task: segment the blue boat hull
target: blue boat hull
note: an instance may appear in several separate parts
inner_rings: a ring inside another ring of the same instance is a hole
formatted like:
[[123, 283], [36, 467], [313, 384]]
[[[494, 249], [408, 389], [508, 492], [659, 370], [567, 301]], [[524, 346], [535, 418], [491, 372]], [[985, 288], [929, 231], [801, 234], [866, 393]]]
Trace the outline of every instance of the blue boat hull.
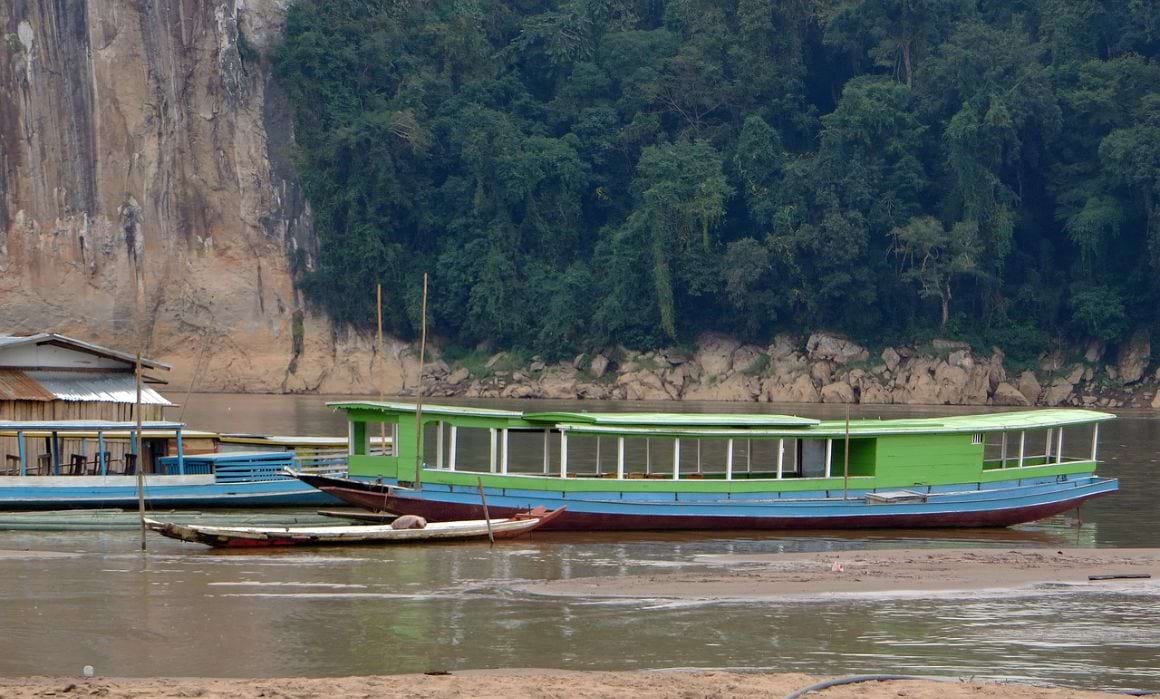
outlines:
[[[151, 509], [287, 507], [334, 506], [342, 501], [294, 479], [279, 479], [266, 481], [198, 484], [178, 483], [150, 483], [145, 489], [146, 504]], [[35, 510], [117, 508], [137, 508], [137, 488], [134, 484], [68, 485], [69, 477], [55, 477], [56, 483], [40, 485], [0, 484], [0, 510]]]
[[[489, 515], [503, 517], [538, 506], [554, 509], [566, 506], [566, 513], [545, 528], [559, 530], [792, 530], [815, 529], [961, 527], [1003, 527], [1033, 521], [1071, 510], [1086, 500], [1117, 491], [1118, 481], [1088, 474], [914, 489], [923, 496], [922, 501], [877, 503], [867, 500], [868, 491], [834, 491], [736, 494], [724, 497], [713, 493], [570, 492], [485, 488]], [[483, 516], [479, 493], [475, 488], [428, 484], [418, 491], [357, 479], [307, 477], [302, 479], [353, 505], [403, 514], [417, 514], [435, 522]]]

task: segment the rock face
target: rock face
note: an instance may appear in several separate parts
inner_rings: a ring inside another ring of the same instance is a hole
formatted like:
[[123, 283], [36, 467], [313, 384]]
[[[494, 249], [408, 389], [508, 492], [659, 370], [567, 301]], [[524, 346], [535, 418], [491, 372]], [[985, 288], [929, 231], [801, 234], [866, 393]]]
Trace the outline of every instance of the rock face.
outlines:
[[1129, 342], [1120, 349], [1117, 365], [1120, 378], [1126, 386], [1140, 381], [1144, 376], [1151, 357], [1150, 333], [1146, 330], [1140, 330], [1133, 334]]
[[125, 349], [135, 348], [133, 264], [140, 259], [144, 272], [147, 320], [153, 331], [150, 353], [174, 365], [173, 385], [185, 384], [199, 363], [199, 389], [296, 390], [349, 389], [367, 384], [375, 347], [365, 338], [347, 337], [304, 308], [292, 282], [295, 265], [310, 266], [315, 251], [309, 212], [291, 171], [291, 111], [273, 82], [265, 54], [279, 36], [287, 0], [215, 0], [175, 2], [9, 0], [0, 4], [0, 247], [0, 328], [6, 331], [57, 330]]

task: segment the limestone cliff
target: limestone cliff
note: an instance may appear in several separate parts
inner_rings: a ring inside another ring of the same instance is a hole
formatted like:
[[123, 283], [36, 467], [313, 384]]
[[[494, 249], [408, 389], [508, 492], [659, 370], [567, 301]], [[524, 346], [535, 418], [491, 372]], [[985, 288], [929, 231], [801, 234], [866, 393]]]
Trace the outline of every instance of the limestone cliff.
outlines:
[[[183, 385], [199, 364], [199, 389], [347, 390], [364, 382], [373, 345], [359, 338], [341, 339], [325, 320], [307, 311], [294, 289], [295, 265], [310, 265], [314, 254], [309, 211], [291, 172], [291, 112], [273, 81], [266, 54], [279, 35], [287, 0], [172, 0], [154, 3], [125, 0], [5, 0], [0, 6], [0, 328], [9, 331], [56, 330], [131, 350], [135, 344], [133, 258], [143, 259], [152, 355], [175, 365], [174, 384]], [[401, 388], [403, 347], [392, 350]]]

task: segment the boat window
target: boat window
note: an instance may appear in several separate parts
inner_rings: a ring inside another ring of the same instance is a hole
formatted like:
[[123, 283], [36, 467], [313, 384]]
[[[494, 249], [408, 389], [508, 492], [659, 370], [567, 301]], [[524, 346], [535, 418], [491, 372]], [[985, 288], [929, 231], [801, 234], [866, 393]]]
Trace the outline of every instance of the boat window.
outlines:
[[799, 440], [799, 451], [800, 473], [803, 478], [822, 478], [826, 476], [826, 454], [827, 440], [811, 439], [809, 440]]

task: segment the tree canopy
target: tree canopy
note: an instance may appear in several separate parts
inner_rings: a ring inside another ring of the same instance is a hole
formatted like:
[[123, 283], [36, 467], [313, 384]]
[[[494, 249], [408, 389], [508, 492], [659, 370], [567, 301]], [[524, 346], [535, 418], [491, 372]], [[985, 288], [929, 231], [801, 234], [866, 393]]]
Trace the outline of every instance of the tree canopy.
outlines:
[[374, 283], [384, 284], [387, 329], [409, 337], [417, 331], [419, 276], [430, 271], [434, 325], [449, 342], [529, 349], [554, 358], [609, 344], [645, 347], [684, 341], [708, 329], [762, 341], [780, 331], [839, 330], [871, 343], [941, 333], [1030, 354], [1055, 337], [1117, 341], [1136, 326], [1156, 324], [1160, 305], [1160, 13], [1146, 0], [1117, 0], [299, 0], [291, 7], [274, 66], [295, 110], [299, 168], [321, 245], [302, 283], [309, 297], [343, 323], [374, 324]]

